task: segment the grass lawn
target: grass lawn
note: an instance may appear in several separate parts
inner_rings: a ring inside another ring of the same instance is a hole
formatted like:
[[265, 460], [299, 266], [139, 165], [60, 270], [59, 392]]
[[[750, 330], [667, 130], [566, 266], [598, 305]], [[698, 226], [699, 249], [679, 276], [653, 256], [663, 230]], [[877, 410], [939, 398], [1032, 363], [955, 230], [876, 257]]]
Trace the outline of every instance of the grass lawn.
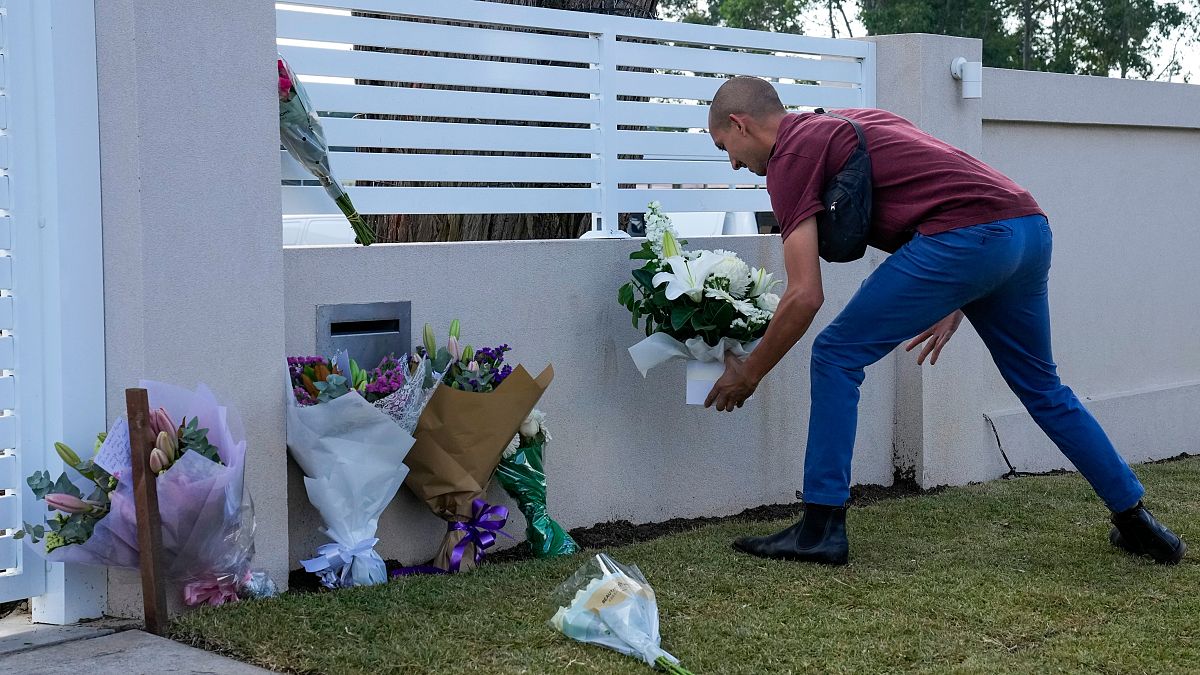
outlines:
[[[840, 569], [762, 560], [735, 553], [728, 544], [735, 536], [773, 532], [785, 522], [728, 522], [608, 551], [619, 561], [637, 563], [658, 593], [664, 647], [696, 673], [1070, 672], [1157, 673], [1200, 672], [1200, 548], [1175, 567], [1162, 567], [1123, 555], [1108, 545], [1106, 511], [1078, 475], [1017, 479], [948, 490], [936, 495], [882, 502], [850, 512], [851, 565]], [[630, 657], [568, 640], [544, 625], [552, 613], [548, 595], [583, 562], [584, 553], [569, 559], [491, 565], [462, 576], [411, 578], [377, 587], [283, 597], [190, 613], [172, 627], [174, 638], [272, 669], [303, 673], [645, 673], [650, 669]], [[1134, 468], [1149, 488], [1148, 507], [1186, 539], [1200, 528], [1200, 458]]]

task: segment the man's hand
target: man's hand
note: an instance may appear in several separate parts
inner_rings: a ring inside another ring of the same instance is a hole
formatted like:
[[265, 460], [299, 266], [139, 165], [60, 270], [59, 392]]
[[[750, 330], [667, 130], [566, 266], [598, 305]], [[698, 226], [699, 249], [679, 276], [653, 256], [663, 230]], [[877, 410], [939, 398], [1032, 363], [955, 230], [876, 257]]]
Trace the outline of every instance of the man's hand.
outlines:
[[721, 378], [715, 383], [705, 402], [705, 408], [715, 406], [718, 411], [732, 411], [736, 408], [740, 408], [744, 403], [755, 391], [757, 384], [751, 381], [745, 370], [745, 365], [740, 359], [731, 353], [725, 353], [725, 371]]
[[923, 342], [928, 341], [918, 357], [918, 364], [923, 365], [925, 358], [931, 355], [930, 364], [935, 365], [943, 348], [958, 328], [964, 316], [962, 310], [956, 310], [910, 341], [906, 347], [906, 351], [911, 351]]

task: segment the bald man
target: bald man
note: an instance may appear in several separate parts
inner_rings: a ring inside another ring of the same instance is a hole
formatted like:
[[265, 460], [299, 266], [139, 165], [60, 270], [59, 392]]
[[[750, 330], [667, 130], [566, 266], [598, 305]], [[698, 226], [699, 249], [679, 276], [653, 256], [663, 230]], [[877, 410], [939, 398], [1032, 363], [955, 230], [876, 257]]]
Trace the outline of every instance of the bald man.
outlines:
[[[1112, 514], [1111, 544], [1129, 553], [1171, 565], [1183, 557], [1187, 545], [1143, 508], [1143, 487], [1095, 420], [1058, 376], [1052, 356], [1047, 290], [1052, 238], [1047, 218], [1030, 193], [985, 163], [927, 134], [899, 116], [875, 108], [831, 111], [859, 123], [872, 161], [873, 207], [868, 243], [890, 254], [813, 343], [811, 358], [811, 405], [803, 481], [804, 518], [776, 535], [738, 539], [734, 548], [756, 556], [831, 564], [847, 563], [846, 509], [860, 389], [865, 369], [908, 339], [908, 351], [923, 345], [916, 360], [933, 364], [965, 316], [980, 335], [1005, 380], [1040, 427], [1091, 484]], [[734, 167], [766, 177], [773, 210], [780, 224], [788, 283], [775, 315], [758, 347], [743, 362], [729, 354], [724, 372], [705, 404], [727, 412], [741, 406], [768, 373], [808, 330], [823, 300], [818, 248], [817, 216], [823, 211], [822, 188], [840, 171], [859, 143], [853, 125], [841, 119], [813, 113], [787, 113], [771, 84], [757, 78], [736, 77], [719, 87], [709, 111], [710, 136]]]

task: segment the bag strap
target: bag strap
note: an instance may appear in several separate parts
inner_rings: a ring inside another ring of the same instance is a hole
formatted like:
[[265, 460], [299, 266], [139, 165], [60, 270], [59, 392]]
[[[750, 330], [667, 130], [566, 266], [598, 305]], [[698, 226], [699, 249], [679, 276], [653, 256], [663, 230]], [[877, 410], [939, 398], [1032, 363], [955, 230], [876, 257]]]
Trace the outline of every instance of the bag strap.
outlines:
[[835, 113], [829, 112], [822, 108], [816, 108], [814, 111], [815, 114], [824, 115], [842, 120], [851, 124], [857, 136], [859, 144], [859, 149], [865, 152], [867, 151], [867, 146], [864, 133], [858, 123], [851, 119]]

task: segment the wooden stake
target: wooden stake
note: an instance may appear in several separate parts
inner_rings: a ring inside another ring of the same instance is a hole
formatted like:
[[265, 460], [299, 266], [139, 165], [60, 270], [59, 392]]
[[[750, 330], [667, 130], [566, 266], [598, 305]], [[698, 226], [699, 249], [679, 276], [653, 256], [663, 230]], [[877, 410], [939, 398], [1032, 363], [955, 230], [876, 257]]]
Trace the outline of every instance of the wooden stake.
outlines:
[[126, 394], [137, 523], [138, 544], [140, 552], [140, 566], [146, 630], [155, 635], [165, 635], [168, 624], [168, 611], [161, 567], [162, 558], [161, 523], [157, 492], [156, 477], [149, 467], [150, 453], [154, 446], [155, 439], [150, 425], [148, 395], [146, 389], [132, 388], [126, 390]]

